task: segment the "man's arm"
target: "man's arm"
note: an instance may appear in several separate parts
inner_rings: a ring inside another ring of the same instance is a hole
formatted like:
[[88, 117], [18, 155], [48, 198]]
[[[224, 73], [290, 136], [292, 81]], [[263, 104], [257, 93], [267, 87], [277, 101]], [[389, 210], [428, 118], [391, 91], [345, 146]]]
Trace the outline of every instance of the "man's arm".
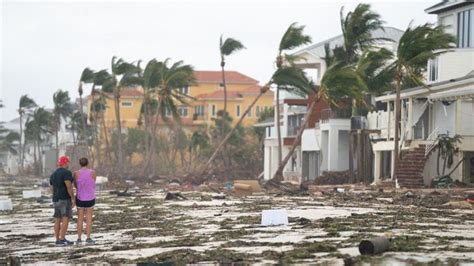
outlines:
[[72, 186], [72, 182], [70, 180], [66, 180], [64, 181], [69, 195], [71, 199], [72, 207], [76, 206], [75, 205], [75, 199], [73, 190]]

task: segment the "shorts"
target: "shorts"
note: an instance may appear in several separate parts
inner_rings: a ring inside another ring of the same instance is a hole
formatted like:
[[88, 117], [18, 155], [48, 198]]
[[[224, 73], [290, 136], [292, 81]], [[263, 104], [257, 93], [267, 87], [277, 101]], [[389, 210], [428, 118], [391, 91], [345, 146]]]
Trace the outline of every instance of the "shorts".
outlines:
[[76, 196], [76, 206], [79, 208], [92, 208], [95, 204], [95, 199], [88, 201], [83, 201], [79, 200]]
[[72, 213], [71, 200], [58, 200], [57, 202], [53, 202], [54, 209], [54, 213], [53, 217], [56, 218], [61, 218], [65, 217], [72, 218]]

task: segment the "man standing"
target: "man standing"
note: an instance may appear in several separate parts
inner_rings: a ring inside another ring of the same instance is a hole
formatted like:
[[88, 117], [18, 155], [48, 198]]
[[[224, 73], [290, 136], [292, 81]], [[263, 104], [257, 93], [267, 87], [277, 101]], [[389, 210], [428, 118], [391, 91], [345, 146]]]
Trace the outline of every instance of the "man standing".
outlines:
[[58, 167], [50, 177], [50, 184], [53, 189], [54, 218], [55, 218], [54, 231], [57, 245], [62, 245], [66, 246], [74, 243], [65, 239], [65, 236], [68, 228], [69, 220], [72, 216], [72, 209], [76, 203], [72, 186], [73, 178], [71, 171], [68, 170], [69, 164], [69, 158], [66, 156], [61, 156], [58, 161]]

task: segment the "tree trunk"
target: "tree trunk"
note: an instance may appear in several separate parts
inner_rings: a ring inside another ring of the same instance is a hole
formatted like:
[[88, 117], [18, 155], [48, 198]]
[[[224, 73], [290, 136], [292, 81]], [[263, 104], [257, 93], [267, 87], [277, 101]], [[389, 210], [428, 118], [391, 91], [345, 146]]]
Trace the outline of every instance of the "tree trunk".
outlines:
[[394, 145], [394, 179], [396, 180], [398, 175], [399, 161], [399, 134], [400, 134], [399, 130], [400, 118], [401, 114], [400, 97], [400, 90], [401, 74], [399, 70], [397, 70], [396, 77], [396, 90], [395, 111], [395, 120]]
[[279, 166], [272, 179], [272, 180], [277, 181], [282, 181], [283, 179], [283, 170], [287, 163], [294, 153], [297, 147], [300, 143], [301, 141], [302, 135], [309, 121], [309, 118], [315, 106], [316, 106], [317, 98], [315, 97], [311, 103], [311, 104], [304, 118], [304, 122], [300, 127], [298, 131], [297, 135], [289, 152], [285, 157], [282, 162], [280, 162]]
[[24, 158], [23, 145], [22, 141], [23, 137], [23, 124], [22, 119], [23, 117], [20, 111], [20, 135], [19, 148], [20, 166], [20, 173], [23, 173], [24, 169]]
[[241, 117], [239, 119], [233, 128], [229, 131], [225, 137], [219, 144], [214, 152], [206, 163], [202, 169], [200, 173], [201, 176], [205, 175], [211, 164], [212, 163], [219, 152], [226, 143], [236, 129], [242, 122], [243, 120], [259, 99], [262, 95], [266, 93], [269, 89], [270, 84], [267, 84], [261, 88], [261, 92], [260, 93], [252, 102], [248, 107]]
[[438, 148], [437, 159], [437, 175], [440, 176], [440, 159], [441, 155], [440, 152], [440, 148]]
[[[82, 134], [82, 138], [85, 142], [86, 138], [86, 122], [84, 118], [83, 105], [82, 94], [83, 96], [82, 89], [82, 81], [79, 86], [80, 86], [79, 91], [79, 95], [80, 111], [82, 128], [83, 129]], [[87, 141], [86, 144], [87, 146]]]
[[77, 158], [76, 155], [76, 137], [74, 127], [73, 125], [71, 131], [72, 131], [73, 143], [73, 147], [72, 156], [73, 158]]
[[122, 135], [122, 131], [120, 113], [120, 89], [117, 85], [114, 88], [114, 96], [115, 115], [116, 119], [117, 135], [117, 165], [116, 164], [117, 169], [116, 169], [120, 176], [122, 174], [123, 160], [123, 148]]
[[448, 158], [448, 155], [446, 155], [443, 159], [443, 167], [442, 174], [445, 175]]
[[224, 110], [224, 115], [227, 116], [227, 91], [225, 75], [225, 63], [223, 59], [221, 62], [222, 76], [224, 92], [224, 107], [223, 112]]
[[281, 88], [277, 87], [276, 94], [276, 119], [275, 124], [277, 128], [277, 132], [278, 150], [278, 163], [281, 164], [282, 160], [282, 151], [281, 134], [281, 130], [280, 111], [280, 96], [279, 98], [280, 89]]
[[150, 135], [151, 135], [149, 131], [149, 98], [146, 92], [145, 91], [143, 100], [144, 108], [144, 119], [145, 139], [145, 157], [143, 158], [145, 163], [141, 173], [146, 176], [149, 172], [148, 170], [149, 166], [149, 162], [150, 162], [148, 158], [150, 157]]
[[56, 143], [56, 161], [60, 160], [59, 159], [59, 147], [58, 134], [60, 125], [57, 120], [55, 133]]
[[100, 167], [101, 166], [100, 137], [98, 133], [99, 129], [98, 126], [97, 118], [98, 120], [98, 115], [97, 111], [95, 107], [95, 90], [93, 86], [91, 101], [92, 101], [91, 110], [93, 117], [93, 129], [94, 133], [93, 135], [94, 137], [95, 155], [97, 163], [95, 164], [96, 169]]
[[37, 156], [37, 148], [36, 141], [37, 143], [36, 139], [33, 143], [34, 152], [33, 156], [34, 155], [34, 171], [37, 175], [38, 171]]

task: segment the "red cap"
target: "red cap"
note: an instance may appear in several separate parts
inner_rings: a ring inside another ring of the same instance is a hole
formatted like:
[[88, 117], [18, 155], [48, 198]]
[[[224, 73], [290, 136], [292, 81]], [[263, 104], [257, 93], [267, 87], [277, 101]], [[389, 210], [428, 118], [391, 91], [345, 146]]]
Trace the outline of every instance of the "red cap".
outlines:
[[60, 166], [64, 166], [66, 164], [70, 162], [69, 157], [65, 156], [61, 156], [58, 161], [58, 165]]

